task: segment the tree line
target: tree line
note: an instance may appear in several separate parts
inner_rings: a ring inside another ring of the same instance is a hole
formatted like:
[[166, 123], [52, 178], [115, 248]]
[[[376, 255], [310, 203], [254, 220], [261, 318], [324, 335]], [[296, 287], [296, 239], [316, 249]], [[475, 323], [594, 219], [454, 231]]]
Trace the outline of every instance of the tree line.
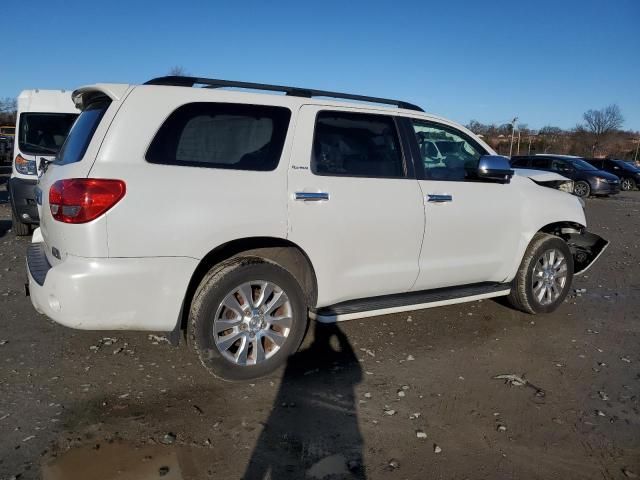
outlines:
[[549, 153], [574, 155], [586, 157], [602, 157], [624, 159], [633, 159], [640, 141], [640, 133], [629, 130], [623, 130], [624, 118], [619, 107], [613, 104], [597, 110], [591, 109], [583, 113], [582, 122], [571, 129], [564, 129], [550, 125], [545, 126], [538, 130], [529, 129], [527, 124], [483, 124], [472, 119], [466, 127], [475, 133], [482, 136], [499, 154], [508, 155], [511, 150], [513, 154], [532, 154]]

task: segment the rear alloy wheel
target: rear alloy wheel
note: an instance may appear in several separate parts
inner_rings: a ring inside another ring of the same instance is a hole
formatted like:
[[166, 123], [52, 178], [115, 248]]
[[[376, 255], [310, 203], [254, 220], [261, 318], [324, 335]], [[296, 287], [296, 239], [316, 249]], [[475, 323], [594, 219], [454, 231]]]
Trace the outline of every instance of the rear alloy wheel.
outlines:
[[624, 191], [631, 191], [635, 187], [635, 183], [633, 179], [626, 177], [628, 178], [623, 178], [621, 181], [621, 189]]
[[514, 279], [512, 289], [508, 299], [512, 306], [527, 313], [535, 314], [552, 312], [563, 302], [567, 295], [571, 286], [574, 266], [572, 253], [565, 241], [558, 237], [543, 233], [538, 233], [534, 237], [526, 251], [517, 274]]
[[30, 234], [30, 228], [29, 224], [22, 223], [16, 216], [12, 211], [12, 230], [16, 236], [26, 236]]
[[574, 194], [580, 197], [585, 198], [589, 196], [591, 192], [591, 190], [590, 186], [587, 182], [583, 181], [579, 181], [575, 183], [574, 188]]
[[190, 314], [190, 336], [201, 362], [214, 376], [228, 380], [246, 380], [267, 375], [285, 363], [288, 357], [298, 349], [306, 330], [308, 315], [303, 293], [295, 278], [287, 271], [278, 265], [258, 258], [241, 258], [214, 268], [204, 278], [195, 294]]

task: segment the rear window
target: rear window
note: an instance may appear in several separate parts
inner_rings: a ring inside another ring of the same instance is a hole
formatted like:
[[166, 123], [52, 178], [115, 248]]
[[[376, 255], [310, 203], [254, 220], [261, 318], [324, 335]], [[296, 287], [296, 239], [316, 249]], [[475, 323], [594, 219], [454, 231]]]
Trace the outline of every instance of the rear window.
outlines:
[[30, 112], [20, 114], [19, 127], [18, 144], [21, 152], [26, 154], [35, 155], [45, 155], [50, 156], [58, 153], [66, 138], [72, 125], [78, 115], [71, 113], [40, 113]]
[[78, 162], [82, 159], [91, 140], [103, 116], [110, 104], [110, 100], [103, 100], [88, 105], [82, 112], [75, 123], [61, 149], [55, 163], [58, 164], [68, 164]]
[[199, 102], [184, 105], [175, 110], [160, 127], [147, 152], [146, 158], [149, 163], [228, 169], [263, 171], [273, 171], [278, 165], [285, 141], [291, 114], [289, 109], [281, 107], [239, 104]]

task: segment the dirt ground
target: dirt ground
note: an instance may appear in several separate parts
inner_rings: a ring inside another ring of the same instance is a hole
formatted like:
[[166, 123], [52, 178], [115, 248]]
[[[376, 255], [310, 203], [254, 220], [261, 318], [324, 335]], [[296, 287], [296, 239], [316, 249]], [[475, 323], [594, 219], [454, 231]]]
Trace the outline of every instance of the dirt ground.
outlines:
[[[640, 477], [640, 192], [623, 193], [614, 198], [587, 200], [589, 228], [611, 241], [611, 247], [587, 275], [575, 279], [573, 293], [556, 313], [544, 316], [524, 315], [492, 300], [343, 323], [336, 326], [311, 325], [305, 346], [278, 375], [254, 383], [232, 384], [210, 379], [186, 346], [172, 347], [161, 338], [134, 332], [85, 332], [66, 329], [37, 314], [24, 294], [26, 239], [12, 234], [5, 172], [0, 178], [0, 479], [238, 479], [243, 478], [310, 479], [503, 479], [619, 479]], [[502, 374], [524, 375], [535, 387], [513, 385], [492, 377]]]

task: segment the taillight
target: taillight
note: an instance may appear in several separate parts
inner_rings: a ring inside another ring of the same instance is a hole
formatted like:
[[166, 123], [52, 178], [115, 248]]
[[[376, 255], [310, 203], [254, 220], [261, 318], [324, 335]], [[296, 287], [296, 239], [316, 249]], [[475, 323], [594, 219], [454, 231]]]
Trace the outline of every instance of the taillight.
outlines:
[[51, 213], [54, 219], [62, 222], [76, 224], [88, 222], [97, 218], [106, 212], [122, 199], [126, 192], [125, 182], [120, 180], [104, 179], [79, 178], [73, 179], [59, 180], [52, 185], [49, 192], [49, 201]]

